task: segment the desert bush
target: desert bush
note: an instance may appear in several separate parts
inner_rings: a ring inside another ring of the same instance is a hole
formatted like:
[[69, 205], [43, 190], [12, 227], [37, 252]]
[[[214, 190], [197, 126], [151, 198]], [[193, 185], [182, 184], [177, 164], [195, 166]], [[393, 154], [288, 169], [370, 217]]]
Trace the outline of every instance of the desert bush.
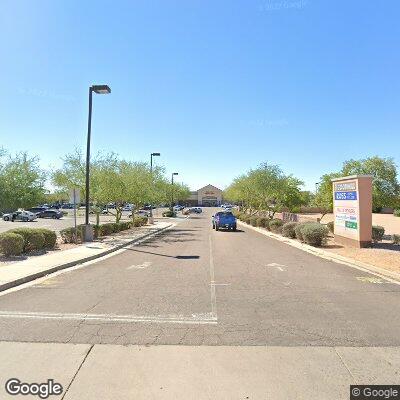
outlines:
[[32, 228], [16, 228], [7, 232], [18, 234], [22, 236], [24, 240], [23, 252], [28, 252], [38, 250], [43, 250], [45, 243], [45, 238], [43, 234], [40, 230]]
[[392, 237], [392, 243], [395, 244], [399, 245], [400, 243], [400, 234], [393, 234]]
[[44, 244], [44, 248], [47, 249], [54, 249], [55, 246], [57, 241], [57, 236], [55, 232], [51, 230], [42, 228], [38, 228], [35, 230], [41, 232], [44, 236], [45, 241]]
[[[64, 243], [75, 243], [75, 229], [74, 227], [70, 227], [62, 230], [60, 232], [61, 237]], [[83, 240], [84, 230], [84, 225], [78, 225], [77, 228], [77, 242], [82, 244]], [[100, 226], [94, 226], [94, 236], [97, 237], [96, 235], [97, 235], [100, 229]]]
[[128, 222], [129, 221], [119, 222], [120, 227], [120, 231], [127, 230], [131, 228], [132, 224], [130, 221]]
[[326, 224], [328, 228], [331, 233], [334, 233], [334, 222], [332, 221]]
[[5, 232], [0, 235], [0, 250], [6, 257], [10, 256], [14, 256], [21, 255], [23, 251], [24, 247], [24, 239], [22, 235], [10, 232]]
[[259, 217], [253, 216], [249, 218], [249, 224], [252, 226], [256, 227], [257, 226], [257, 222], [258, 218]]
[[296, 227], [295, 228], [295, 232], [296, 238], [302, 242], [304, 241], [304, 239], [302, 235], [302, 229], [304, 225], [312, 223], [316, 223], [312, 221], [308, 221], [306, 222], [298, 223]]
[[148, 218], [147, 217], [139, 216], [135, 216], [133, 223], [134, 228], [135, 227], [139, 227], [147, 224], [148, 220]]
[[400, 217], [400, 209], [395, 209], [393, 213], [394, 216], [399, 217]]
[[266, 228], [268, 225], [268, 220], [269, 222], [268, 218], [264, 217], [261, 217], [257, 218], [257, 226], [260, 227]]
[[295, 238], [296, 236], [295, 229], [297, 225], [297, 223], [295, 222], [286, 222], [282, 227], [282, 235], [289, 238]]
[[384, 227], [380, 226], [372, 226], [372, 239], [374, 242], [375, 243], [382, 241], [385, 231]]
[[163, 212], [162, 215], [164, 217], [176, 217], [176, 213], [170, 210]]
[[304, 241], [308, 244], [316, 246], [320, 246], [326, 243], [329, 232], [329, 230], [326, 226], [316, 222], [312, 223], [308, 223], [303, 225], [301, 229], [301, 234]]
[[282, 231], [283, 221], [280, 219], [273, 219], [269, 221], [269, 228], [272, 232], [277, 233], [281, 233]]
[[117, 224], [111, 223], [105, 223], [107, 224], [102, 224], [100, 225], [99, 236], [107, 236], [115, 232], [116, 227], [114, 226]]

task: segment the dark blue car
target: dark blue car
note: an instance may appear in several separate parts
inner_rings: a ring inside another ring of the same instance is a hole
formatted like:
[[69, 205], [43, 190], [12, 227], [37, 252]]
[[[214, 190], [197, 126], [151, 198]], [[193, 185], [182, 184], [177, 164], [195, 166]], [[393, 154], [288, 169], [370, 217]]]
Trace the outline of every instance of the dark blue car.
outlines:
[[235, 231], [237, 227], [236, 218], [230, 211], [221, 211], [212, 216], [212, 223], [213, 229], [217, 230], [222, 229], [231, 229]]

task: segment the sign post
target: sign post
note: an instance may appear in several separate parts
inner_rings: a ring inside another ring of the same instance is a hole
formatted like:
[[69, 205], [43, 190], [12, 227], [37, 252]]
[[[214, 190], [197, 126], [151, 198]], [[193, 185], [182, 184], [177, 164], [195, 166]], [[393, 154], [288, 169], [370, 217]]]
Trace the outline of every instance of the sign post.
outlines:
[[340, 178], [332, 179], [333, 187], [334, 234], [335, 242], [349, 246], [361, 248], [370, 246], [372, 238], [372, 176], [368, 175], [354, 175]]
[[78, 241], [77, 236], [77, 218], [76, 207], [77, 203], [80, 203], [80, 193], [79, 189], [74, 188], [70, 190], [70, 203], [74, 204], [73, 205], [74, 211], [74, 218], [75, 238], [75, 243], [77, 244]]

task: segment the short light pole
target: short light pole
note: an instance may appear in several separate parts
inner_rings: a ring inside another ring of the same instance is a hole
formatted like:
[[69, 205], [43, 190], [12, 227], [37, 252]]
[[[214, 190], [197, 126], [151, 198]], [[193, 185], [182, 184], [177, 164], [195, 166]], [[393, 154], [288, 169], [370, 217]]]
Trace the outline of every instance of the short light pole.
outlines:
[[171, 209], [173, 212], [174, 200], [174, 176], [177, 176], [178, 174], [179, 173], [175, 172], [173, 174], [172, 172], [171, 179], [171, 185], [172, 185], [171, 189], [172, 193], [171, 198]]
[[89, 89], [89, 102], [88, 125], [87, 141], [86, 162], [86, 173], [85, 182], [86, 186], [85, 201], [86, 201], [85, 208], [85, 228], [84, 237], [85, 241], [93, 241], [93, 231], [89, 223], [89, 213], [90, 191], [90, 155], [91, 133], [92, 107], [92, 96], [93, 92], [100, 94], [107, 94], [111, 93], [111, 89], [106, 85], [92, 85]]
[[[162, 155], [158, 152], [159, 153], [151, 153], [150, 171], [151, 175], [152, 185], [154, 185], [153, 178], [153, 157], [154, 157]], [[150, 204], [150, 214], [149, 223], [152, 224], [154, 223], [153, 214], [153, 204]], [[154, 187], [153, 188], [154, 190]]]

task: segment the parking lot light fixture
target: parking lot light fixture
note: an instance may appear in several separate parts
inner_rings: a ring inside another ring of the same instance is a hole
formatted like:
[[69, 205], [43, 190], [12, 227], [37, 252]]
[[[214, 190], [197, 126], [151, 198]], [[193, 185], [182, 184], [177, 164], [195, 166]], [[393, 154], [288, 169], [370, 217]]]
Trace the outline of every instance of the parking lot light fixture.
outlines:
[[85, 209], [85, 240], [91, 241], [93, 238], [92, 232], [89, 227], [89, 213], [90, 191], [90, 187], [89, 183], [90, 175], [90, 155], [91, 133], [92, 109], [92, 95], [94, 91], [97, 94], [107, 94], [111, 93], [111, 88], [107, 85], [93, 85], [89, 87], [89, 101], [88, 124], [87, 142], [86, 161], [86, 170], [85, 185], [86, 191], [85, 202], [86, 200]]
[[[162, 155], [158, 152], [153, 152], [155, 153], [151, 153], [150, 171], [151, 175], [152, 182], [153, 184], [153, 157], [160, 156]], [[150, 204], [150, 224], [153, 224], [154, 220], [153, 219], [153, 204]]]
[[177, 176], [178, 174], [177, 172], [173, 172], [171, 176], [171, 183], [172, 187], [171, 189], [172, 193], [171, 198], [171, 209], [173, 212], [174, 202], [174, 176]]

